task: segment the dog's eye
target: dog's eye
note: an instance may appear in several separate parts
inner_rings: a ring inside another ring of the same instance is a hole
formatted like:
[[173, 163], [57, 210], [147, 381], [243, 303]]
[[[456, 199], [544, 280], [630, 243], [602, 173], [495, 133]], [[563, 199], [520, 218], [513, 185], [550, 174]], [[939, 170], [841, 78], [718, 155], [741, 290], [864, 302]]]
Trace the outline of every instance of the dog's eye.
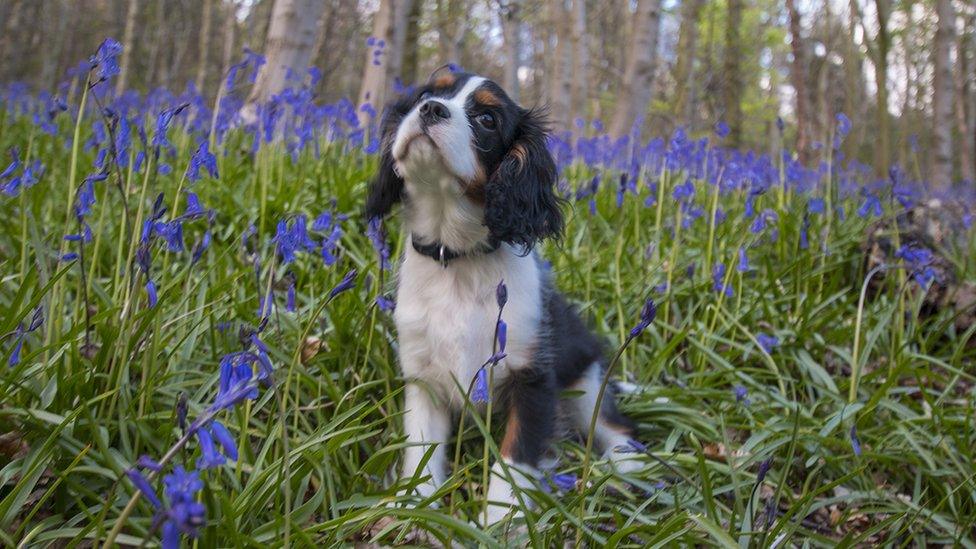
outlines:
[[490, 113], [486, 112], [487, 113], [482, 113], [477, 116], [476, 120], [480, 125], [486, 129], [491, 130], [495, 129], [496, 125], [496, 121], [494, 116]]

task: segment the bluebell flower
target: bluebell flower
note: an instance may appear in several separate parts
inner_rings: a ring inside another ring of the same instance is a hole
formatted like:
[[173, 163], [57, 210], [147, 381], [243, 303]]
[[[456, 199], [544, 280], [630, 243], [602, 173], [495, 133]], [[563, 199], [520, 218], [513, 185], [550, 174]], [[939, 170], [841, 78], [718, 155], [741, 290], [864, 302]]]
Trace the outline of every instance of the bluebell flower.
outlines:
[[74, 252], [66, 252], [61, 256], [60, 260], [66, 262], [77, 260], [79, 258], [79, 254], [78, 254]]
[[165, 520], [163, 527], [162, 544], [165, 549], [178, 549], [181, 533], [196, 538], [199, 529], [205, 524], [205, 507], [200, 503], [196, 501], [196, 494], [202, 489], [203, 485], [196, 471], [186, 471], [180, 466], [176, 466], [171, 474], [165, 476], [163, 480], [165, 493], [170, 507], [164, 514]]
[[11, 162], [0, 174], [0, 179], [5, 179], [11, 176], [20, 166], [21, 162], [19, 158], [19, 149], [16, 147], [9, 147], [8, 152], [11, 158]]
[[574, 490], [578, 481], [577, 475], [570, 473], [566, 473], [558, 474], [558, 473], [551, 476], [552, 483], [560, 492], [568, 492]]
[[500, 319], [497, 322], [497, 337], [498, 349], [497, 353], [504, 353], [506, 349], [507, 341], [507, 324], [504, 320]]
[[82, 184], [79, 188], [76, 197], [74, 210], [77, 217], [82, 218], [90, 214], [92, 207], [96, 201], [93, 184], [95, 180], [89, 177]]
[[477, 403], [488, 402], [489, 398], [490, 398], [489, 393], [487, 373], [486, 367], [482, 366], [476, 373], [474, 384], [471, 395], [471, 401]]
[[389, 313], [393, 312], [395, 309], [395, 301], [392, 299], [385, 295], [378, 295], [376, 298], [376, 303], [380, 310]]
[[856, 425], [852, 425], [849, 434], [849, 438], [851, 446], [853, 451], [856, 456], [862, 456], [862, 450], [861, 443], [858, 437], [857, 432]]
[[168, 251], [176, 253], [184, 251], [183, 225], [181, 221], [177, 220], [167, 222], [156, 222], [153, 226], [153, 232], [161, 237], [166, 241]]
[[774, 349], [780, 345], [780, 341], [778, 337], [761, 332], [756, 335], [756, 338], [760, 346], [767, 354], [771, 354]]
[[150, 308], [154, 308], [158, 302], [158, 295], [156, 285], [154, 281], [150, 279], [146, 281], [145, 288], [147, 293], [148, 305]]
[[640, 321], [630, 330], [630, 338], [636, 338], [651, 324], [656, 316], [657, 309], [654, 300], [649, 298], [645, 301], [640, 314]]
[[683, 183], [675, 186], [672, 192], [672, 196], [675, 201], [684, 201], [693, 197], [695, 192], [694, 186], [690, 178]]
[[737, 267], [737, 271], [741, 273], [747, 272], [750, 270], [750, 266], [747, 254], [746, 248], [741, 246], [740, 246], [738, 250], [738, 257], [739, 259]]
[[724, 283], [724, 279], [726, 272], [726, 267], [724, 263], [719, 262], [714, 265], [712, 271], [713, 291], [723, 293], [727, 297], [733, 297], [734, 292], [730, 285]]
[[842, 137], [846, 136], [850, 132], [852, 125], [851, 121], [845, 114], [841, 112], [836, 114], [837, 126], [837, 133]]
[[929, 249], [922, 247], [917, 247], [905, 244], [901, 246], [895, 253], [895, 257], [902, 259], [905, 263], [910, 272], [912, 277], [922, 288], [926, 288], [932, 281], [936, 279], [936, 272], [932, 265], [934, 259], [934, 255]]
[[500, 311], [504, 308], [507, 303], [508, 297], [508, 293], [507, 286], [502, 279], [496, 287], [496, 302], [498, 307]]
[[122, 53], [123, 48], [121, 44], [112, 38], [106, 38], [100, 45], [97, 50], [95, 55], [90, 60], [91, 65], [98, 68], [97, 74], [101, 82], [119, 74], [120, 70], [117, 60], [118, 55]]
[[748, 392], [747, 388], [741, 385], [737, 385], [733, 387], [733, 392], [735, 399], [737, 403], [741, 403], [746, 406], [748, 406], [752, 403], [748, 397]]
[[715, 135], [721, 139], [723, 139], [728, 136], [730, 132], [730, 128], [726, 122], [720, 120], [720, 121], [716, 123], [714, 129]]
[[150, 457], [146, 455], [141, 455], [138, 459], [136, 463], [137, 467], [150, 470], [155, 472], [159, 472], [162, 470], [162, 466], [157, 462]]
[[811, 214], [823, 214], [826, 208], [824, 199], [820, 198], [810, 198], [807, 203], [807, 211]]
[[211, 178], [218, 179], [218, 173], [216, 156], [209, 151], [209, 139], [203, 138], [196, 151], [192, 156], [189, 163], [186, 174], [187, 178], [192, 182], [197, 182], [200, 178], [200, 172], [201, 168], [206, 169]]
[[236, 443], [227, 428], [220, 422], [215, 420], [210, 423], [210, 432], [223, 449], [224, 456], [233, 461], [238, 460], [238, 452]]
[[142, 474], [138, 469], [132, 468], [125, 471], [126, 474], [135, 487], [140, 491], [153, 506], [155, 509], [162, 509], [162, 502], [158, 497], [154, 489], [147, 479]]
[[188, 219], [205, 215], [206, 211], [202, 206], [196, 193], [187, 190], [186, 202], [187, 201], [186, 207], [182, 216], [183, 218]]
[[220, 362], [220, 371], [218, 393], [210, 409], [214, 411], [233, 407], [246, 400], [255, 400], [258, 396], [257, 380], [253, 374], [253, 365], [259, 362], [258, 356], [249, 352], [236, 352], [224, 356]]
[[861, 205], [857, 211], [857, 215], [862, 218], [866, 218], [873, 213], [874, 216], [881, 217], [883, 213], [881, 201], [875, 196], [871, 194], [867, 194]]
[[332, 289], [329, 294], [329, 300], [342, 293], [355, 287], [355, 279], [357, 275], [357, 269], [350, 269], [340, 282], [334, 287]]
[[771, 468], [772, 462], [772, 458], [768, 458], [760, 463], [757, 473], [757, 477], [756, 482], [758, 484], [763, 482], [768, 473]]
[[131, 129], [127, 117], [121, 116], [119, 120], [115, 135], [115, 141], [114, 145], [116, 158], [115, 159], [116, 163], [119, 168], [124, 168], [128, 167], [129, 159], [129, 153], [131, 141]]
[[382, 218], [371, 218], [368, 222], [366, 232], [372, 246], [380, 258], [380, 269], [384, 271], [390, 269], [390, 258], [391, 252], [386, 240], [382, 225]]

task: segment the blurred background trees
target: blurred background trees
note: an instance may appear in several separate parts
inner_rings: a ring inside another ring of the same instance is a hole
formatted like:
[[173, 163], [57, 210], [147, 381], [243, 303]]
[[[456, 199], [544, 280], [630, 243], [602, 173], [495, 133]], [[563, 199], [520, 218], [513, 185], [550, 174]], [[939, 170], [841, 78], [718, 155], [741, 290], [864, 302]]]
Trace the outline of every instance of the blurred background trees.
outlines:
[[[891, 161], [922, 174], [936, 185], [974, 178], [976, 157], [976, 4], [968, 0], [461, 0], [1, 0], [0, 11], [0, 82], [24, 81], [36, 89], [55, 91], [79, 60], [79, 52], [92, 51], [105, 36], [113, 36], [126, 46], [117, 89], [149, 90], [160, 85], [179, 92], [190, 83], [210, 98], [218, 94], [224, 73], [246, 47], [269, 57], [252, 90], [225, 90], [257, 102], [284, 87], [289, 65], [307, 63], [322, 72], [314, 91], [324, 103], [347, 97], [378, 105], [402, 85], [424, 80], [437, 68], [449, 62], [495, 78], [525, 105], [547, 104], [557, 129], [625, 135], [636, 122], [652, 134], [666, 135], [680, 125], [695, 135], [709, 132], [719, 120], [728, 125], [727, 145], [774, 152], [783, 143], [811, 162], [824, 159], [840, 112], [851, 118], [853, 129], [843, 148], [846, 156], [859, 158], [883, 175]], [[776, 119], [786, 121], [781, 134]]]

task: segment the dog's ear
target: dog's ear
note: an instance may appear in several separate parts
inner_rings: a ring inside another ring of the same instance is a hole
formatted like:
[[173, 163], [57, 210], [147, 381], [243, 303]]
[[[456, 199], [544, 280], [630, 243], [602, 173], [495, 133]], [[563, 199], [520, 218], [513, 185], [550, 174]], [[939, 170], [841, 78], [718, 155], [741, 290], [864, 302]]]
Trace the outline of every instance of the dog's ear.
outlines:
[[412, 100], [407, 97], [402, 97], [393, 101], [384, 108], [382, 120], [380, 126], [381, 137], [380, 144], [380, 157], [377, 171], [369, 186], [365, 209], [366, 219], [382, 218], [390, 213], [394, 205], [402, 200], [404, 184], [403, 179], [396, 173], [392, 153], [393, 142], [400, 123], [412, 104]]
[[557, 176], [555, 163], [546, 146], [546, 129], [544, 117], [540, 111], [520, 109], [520, 117], [514, 142], [485, 186], [485, 223], [493, 237], [501, 241], [521, 246], [526, 251], [530, 250], [536, 242], [549, 237], [557, 237], [562, 233], [563, 221], [559, 199], [555, 192]]

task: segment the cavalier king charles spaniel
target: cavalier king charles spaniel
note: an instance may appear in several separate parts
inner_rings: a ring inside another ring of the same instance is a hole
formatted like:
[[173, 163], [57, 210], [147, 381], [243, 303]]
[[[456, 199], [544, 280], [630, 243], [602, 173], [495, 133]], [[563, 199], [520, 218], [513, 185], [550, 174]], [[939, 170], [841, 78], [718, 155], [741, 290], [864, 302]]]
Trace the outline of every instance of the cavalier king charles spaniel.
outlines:
[[[506, 356], [492, 369], [494, 408], [507, 414], [504, 436], [499, 446], [503, 462], [492, 466], [485, 525], [495, 524], [509, 514], [518, 501], [514, 490], [538, 487], [539, 466], [561, 426], [587, 433], [606, 366], [601, 340], [588, 330], [578, 313], [554, 287], [549, 271], [533, 248], [538, 241], [559, 237], [564, 224], [556, 191], [557, 169], [546, 144], [546, 126], [541, 112], [518, 106], [494, 81], [472, 74], [450, 72], [387, 105], [381, 125], [381, 159], [368, 193], [366, 212], [368, 219], [383, 218], [402, 201], [403, 226], [409, 239], [399, 270], [395, 320], [399, 342], [399, 361], [406, 381], [404, 427], [407, 440], [402, 475], [422, 479], [415, 491], [427, 499], [447, 476], [447, 444], [474, 377], [493, 351], [497, 313], [496, 288], [503, 279], [509, 295], [502, 317], [508, 327]], [[602, 400], [593, 443], [617, 466], [629, 470], [641, 465], [629, 444], [635, 425], [617, 410], [612, 384]]]

